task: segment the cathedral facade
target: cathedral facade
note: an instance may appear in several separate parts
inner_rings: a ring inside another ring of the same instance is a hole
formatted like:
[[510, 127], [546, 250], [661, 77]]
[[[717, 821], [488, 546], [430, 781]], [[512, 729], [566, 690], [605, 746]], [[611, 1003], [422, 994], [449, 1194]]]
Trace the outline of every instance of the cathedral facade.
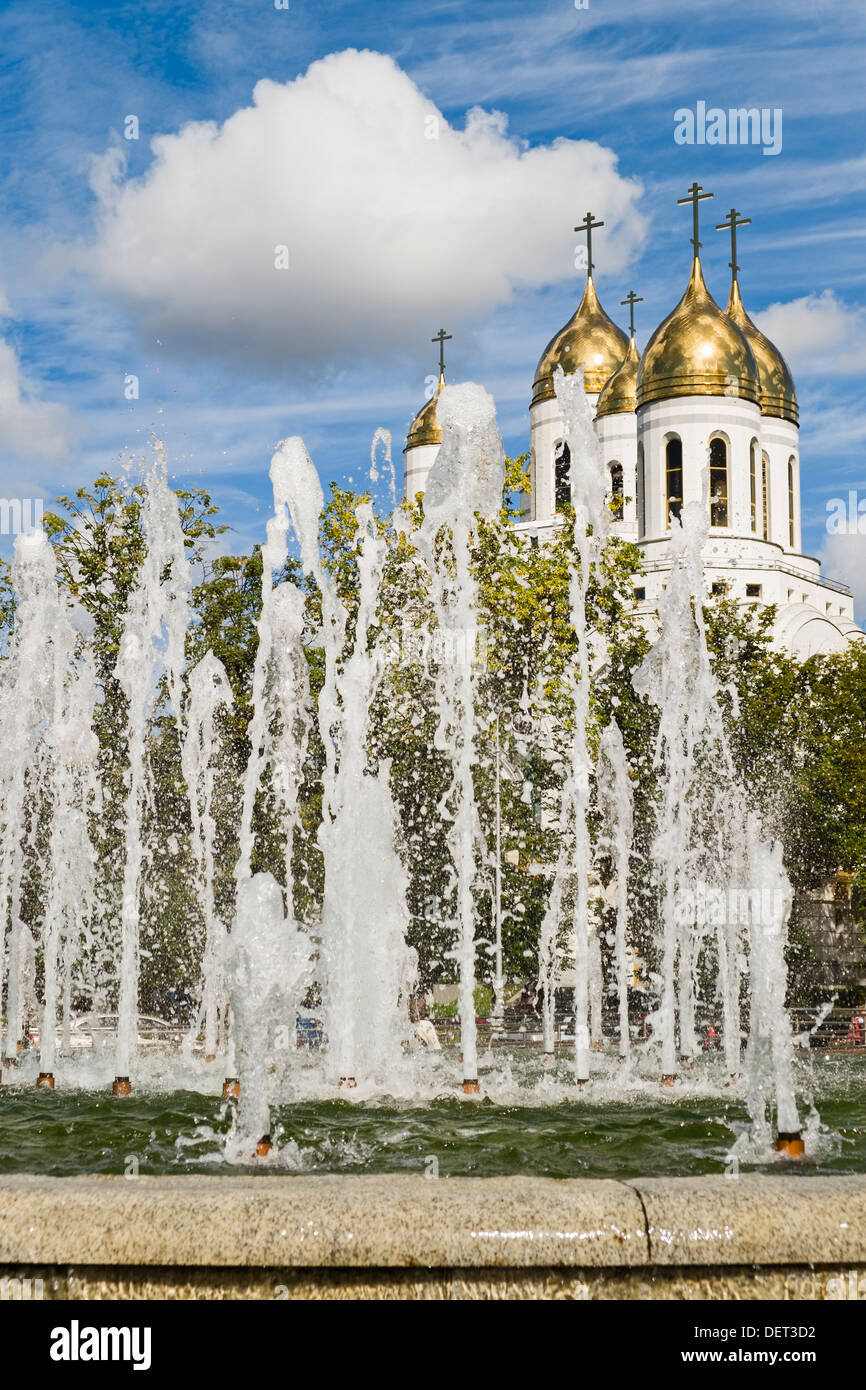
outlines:
[[[694, 215], [693, 258], [686, 292], [638, 353], [632, 316], [638, 299], [630, 292], [631, 332], [626, 335], [603, 310], [594, 285], [591, 240], [592, 218], [585, 219], [588, 246], [586, 287], [575, 314], [544, 348], [535, 374], [530, 405], [530, 485], [518, 527], [539, 543], [563, 522], [562, 507], [569, 499], [569, 456], [552, 376], [559, 366], [567, 375], [582, 368], [607, 471], [616, 518], [612, 531], [640, 546], [644, 574], [635, 581], [635, 609], [650, 625], [671, 564], [670, 533], [685, 504], [706, 500], [709, 516], [703, 566], [708, 593], [725, 594], [746, 605], [776, 606], [774, 640], [779, 648], [799, 658], [839, 651], [864, 635], [854, 621], [852, 596], [848, 587], [822, 578], [818, 559], [802, 553], [800, 501], [799, 415], [794, 380], [781, 354], [749, 318], [739, 292], [736, 229], [744, 224], [734, 209], [719, 229], [730, 228], [732, 280], [726, 309], [722, 309], [706, 287], [699, 252], [698, 203], [708, 196], [694, 183], [689, 196]], [[404, 487], [407, 498], [421, 492], [441, 441], [435, 405], [445, 377], [441, 369], [437, 390], [412, 422], [404, 452]]]

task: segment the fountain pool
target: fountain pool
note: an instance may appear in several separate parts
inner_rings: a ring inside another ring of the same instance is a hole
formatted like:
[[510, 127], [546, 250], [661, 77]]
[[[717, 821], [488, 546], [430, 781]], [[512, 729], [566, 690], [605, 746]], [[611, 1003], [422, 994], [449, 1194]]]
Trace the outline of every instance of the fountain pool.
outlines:
[[[162, 460], [149, 471], [142, 510], [146, 557], [130, 594], [110, 681], [100, 684], [86, 620], [59, 593], [51, 545], [42, 533], [18, 538], [13, 576], [18, 614], [0, 677], [0, 988], [5, 1004], [0, 1125], [0, 1170], [53, 1173], [259, 1170], [581, 1175], [694, 1172], [785, 1162], [787, 1149], [823, 1171], [866, 1171], [862, 1062], [797, 1054], [786, 1006], [786, 941], [791, 892], [780, 849], [747, 799], [727, 743], [700, 607], [709, 500], [689, 506], [672, 533], [673, 571], [660, 605], [658, 638], [634, 678], [634, 690], [658, 716], [652, 761], [659, 788], [637, 873], [649, 886], [655, 926], [644, 990], [651, 1043], [630, 1045], [627, 1018], [637, 955], [630, 940], [628, 883], [635, 861], [632, 777], [616, 717], [597, 728], [592, 682], [610, 657], [590, 619], [610, 522], [603, 463], [580, 376], [556, 379], [572, 464], [573, 539], [567, 588], [573, 649], [552, 704], [535, 715], [558, 750], [557, 853], [535, 964], [544, 994], [544, 1050], [536, 1056], [485, 1051], [473, 1004], [482, 939], [477, 908], [489, 871], [478, 773], [486, 686], [473, 643], [481, 599], [472, 546], [499, 526], [505, 461], [491, 397], [474, 384], [444, 388], [438, 403], [444, 441], [428, 480], [423, 523], [411, 533], [412, 562], [422, 579], [425, 615], [444, 643], [430, 683], [430, 707], [439, 781], [426, 812], [448, 855], [441, 966], [457, 983], [459, 1043], [431, 1052], [412, 1028], [423, 984], [409, 936], [409, 883], [388, 758], [377, 749], [373, 715], [384, 690], [413, 682], [382, 639], [382, 587], [390, 558], [382, 527], [367, 500], [354, 507], [357, 586], [350, 597], [322, 551], [322, 485], [301, 439], [283, 440], [270, 463], [275, 503], [264, 550], [246, 765], [235, 777], [231, 908], [227, 910], [218, 832], [228, 778], [215, 731], [233, 714], [231, 681], [212, 650], [187, 670], [192, 587], [178, 507]], [[185, 891], [199, 907], [198, 1013], [171, 1053], [143, 1047], [138, 1025], [144, 967], [154, 954], [146, 914], [162, 890], [160, 854], [183, 859]], [[316, 918], [301, 921], [295, 890], [303, 808], [298, 793], [310, 759], [316, 760], [323, 888]], [[70, 1046], [82, 997], [117, 1020], [112, 1036], [88, 1055]], [[185, 802], [176, 833], [159, 848], [157, 767], [172, 756], [173, 789]], [[616, 906], [605, 981], [594, 900], [605, 846], [616, 869], [606, 885]], [[571, 1048], [555, 1051], [551, 1008], [566, 978], [572, 990]], [[697, 1027], [709, 982], [725, 1051], [702, 1056]], [[312, 996], [323, 1031], [321, 1049], [296, 1045], [296, 1011]], [[603, 991], [619, 1019], [617, 1044], [600, 1036]], [[280, 576], [294, 543], [307, 588]], [[224, 1077], [239, 1078], [239, 1104], [219, 1099]], [[105, 741], [107, 689], [122, 715]], [[275, 873], [256, 867], [265, 840]]]
[[[34, 1089], [35, 1059], [25, 1065], [18, 1081], [0, 1090], [0, 1175], [21, 1172], [58, 1176], [101, 1174], [280, 1173], [415, 1174], [488, 1177], [528, 1173], [557, 1178], [719, 1174], [734, 1171], [730, 1151], [750, 1132], [749, 1114], [743, 1090], [725, 1089], [723, 1069], [660, 1095], [657, 1082], [630, 1080], [627, 1095], [610, 1058], [600, 1059], [606, 1076], [594, 1073], [593, 1094], [575, 1099], [568, 1059], [563, 1058], [551, 1074], [525, 1058], [489, 1073], [480, 1054], [484, 1099], [468, 1102], [458, 1094], [459, 1058], [446, 1054], [423, 1102], [315, 1096], [316, 1086], [300, 1087], [300, 1098], [271, 1107], [273, 1151], [265, 1161], [238, 1153], [233, 1142], [234, 1105], [220, 1099], [218, 1083], [209, 1090], [201, 1069], [184, 1077], [184, 1089], [172, 1089], [157, 1059], [148, 1059], [149, 1080], [121, 1104], [108, 1095], [112, 1063], [73, 1084], [71, 1075], [53, 1093]], [[798, 1059], [794, 1070], [799, 1094], [820, 1096], [821, 1121], [805, 1116], [806, 1158], [787, 1162], [771, 1152], [742, 1158], [743, 1171], [823, 1175], [866, 1172], [866, 1063], [864, 1059], [813, 1057]]]

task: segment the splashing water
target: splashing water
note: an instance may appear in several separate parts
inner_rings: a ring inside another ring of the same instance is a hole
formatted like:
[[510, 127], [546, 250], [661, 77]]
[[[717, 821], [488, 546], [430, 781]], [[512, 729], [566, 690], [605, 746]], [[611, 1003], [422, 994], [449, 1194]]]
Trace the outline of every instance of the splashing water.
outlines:
[[570, 685], [574, 710], [566, 786], [562, 797], [570, 809], [574, 849], [574, 895], [572, 934], [575, 980], [575, 1076], [579, 1084], [589, 1079], [591, 942], [590, 937], [589, 887], [592, 864], [592, 848], [589, 822], [592, 763], [589, 747], [591, 659], [587, 615], [587, 594], [612, 517], [606, 503], [605, 473], [600, 444], [593, 425], [590, 408], [583, 387], [582, 372], [567, 378], [559, 367], [554, 377], [554, 386], [565, 424], [565, 440], [569, 453], [571, 497], [575, 515], [573, 535], [577, 562], [571, 569], [571, 616], [577, 642], [577, 655]]
[[369, 759], [370, 710], [382, 676], [382, 652], [370, 641], [386, 550], [370, 504], [360, 503], [355, 512], [358, 540], [359, 597], [351, 641], [347, 639], [347, 613], [318, 550], [318, 528], [323, 498], [318, 476], [300, 438], [282, 442], [270, 465], [278, 517], [286, 506], [299, 542], [303, 567], [313, 575], [321, 595], [325, 674], [318, 700], [319, 723], [325, 747], [323, 814], [318, 841], [327, 865], [321, 927], [320, 972], [330, 1074], [350, 1087], [375, 1079], [384, 1084], [399, 1064], [408, 1033], [407, 990], [411, 987], [404, 872], [395, 848], [395, 820], [386, 765], [372, 766]]
[[[470, 541], [477, 518], [490, 522], [499, 515], [504, 481], [504, 451], [496, 423], [494, 401], [484, 389], [471, 383], [443, 388], [436, 409], [444, 440], [428, 476], [425, 495], [425, 520], [415, 540], [428, 568], [431, 599], [440, 634], [450, 634], [452, 658], [449, 662], [443, 644], [436, 682], [438, 716], [437, 747], [451, 754], [452, 782], [446, 800], [454, 802], [453, 817], [448, 837], [456, 881], [460, 1035], [465, 1083], [478, 1084], [478, 1065], [475, 1014], [475, 854], [481, 838], [472, 772], [476, 754], [476, 681], [477, 582], [472, 571]], [[450, 547], [453, 574], [446, 558]]]
[[625, 748], [618, 724], [613, 719], [603, 732], [600, 742], [598, 765], [598, 797], [603, 825], [600, 846], [611, 853], [614, 865], [616, 892], [615, 956], [619, 1022], [619, 1054], [622, 1059], [629, 1054], [628, 985], [630, 963], [627, 939], [628, 913], [628, 884], [633, 834], [633, 801]]
[[[142, 511], [147, 553], [125, 615], [114, 675], [125, 698], [122, 886], [118, 919], [96, 895], [92, 823], [117, 811], [102, 804], [95, 722], [100, 701], [84, 617], [61, 600], [51, 546], [42, 534], [17, 540], [12, 582], [19, 602], [9, 651], [0, 667], [0, 985], [6, 988], [5, 1054], [13, 1055], [38, 1013], [40, 1066], [49, 1073], [69, 1049], [77, 986], [94, 996], [100, 961], [115, 957], [118, 1013], [112, 1063], [125, 1076], [137, 1065], [143, 894], [159, 872], [146, 843], [155, 803], [148, 739], [159, 720], [174, 731], [188, 806], [188, 851], [203, 937], [200, 1015], [182, 1059], [195, 1075], [194, 1042], [200, 1032], [206, 1056], [231, 1055], [242, 1083], [232, 1142], [243, 1156], [271, 1127], [273, 1107], [341, 1080], [366, 1099], [406, 1090], [428, 1099], [455, 1080], [451, 1059], [418, 1052], [408, 1016], [418, 960], [408, 945], [407, 881], [387, 762], [374, 754], [371, 712], [384, 687], [387, 657], [380, 626], [389, 543], [369, 503], [356, 505], [351, 555], [358, 577], [354, 606], [344, 601], [320, 540], [322, 484], [300, 438], [280, 443], [270, 464], [275, 506], [265, 542], [246, 765], [237, 777], [237, 860], [224, 871], [237, 897], [233, 911], [218, 902], [217, 808], [227, 765], [220, 750], [225, 723], [237, 717], [229, 675], [211, 651], [187, 672], [184, 653], [193, 618], [190, 571], [177, 504], [161, 456], [147, 476]], [[635, 679], [636, 690], [659, 709], [656, 818], [648, 865], [657, 897], [659, 975], [650, 1049], [633, 1048], [629, 1036], [629, 887], [635, 815], [625, 746], [616, 722], [601, 730], [596, 761], [592, 683], [607, 654], [592, 628], [587, 606], [610, 528], [606, 473], [581, 379], [558, 374], [554, 386], [565, 423], [574, 519], [569, 595], [576, 656], [566, 679], [572, 719], [556, 734], [565, 745], [557, 862], [539, 938], [545, 1051], [554, 1059], [554, 1000], [562, 960], [574, 963], [574, 1081], [608, 1083], [605, 1058], [591, 1059], [592, 1046], [602, 1044], [602, 924], [594, 918], [600, 854], [608, 861], [620, 1057], [618, 1098], [696, 1058], [700, 979], [714, 973], [724, 1022], [725, 1073], [745, 1072], [753, 1140], [766, 1148], [773, 1115], [781, 1133], [798, 1132], [784, 953], [791, 892], [780, 853], [748, 806], [727, 743], [701, 612], [707, 501], [688, 508], [671, 530], [672, 569], [660, 604], [658, 639]], [[437, 630], [435, 745], [448, 769], [441, 802], [452, 874], [462, 1080], [478, 1085], [479, 1055], [475, 1008], [479, 865], [486, 861], [473, 773], [480, 755], [479, 591], [472, 556], [481, 528], [499, 525], [505, 458], [491, 396], [477, 385], [444, 386], [436, 404], [444, 439], [428, 478], [420, 531], [394, 519], [415, 549]], [[322, 810], [318, 839], [325, 873], [320, 920], [298, 920], [303, 899], [292, 868], [309, 759], [321, 778]], [[315, 984], [321, 1048], [303, 1057], [298, 1044], [298, 1012]], [[490, 1092], [512, 1100], [519, 1089], [509, 1065], [485, 1056]], [[265, 804], [278, 827], [277, 873], [253, 872], [274, 850], [262, 821]], [[313, 591], [285, 579], [292, 533]], [[561, 1077], [533, 1074], [529, 1086], [556, 1100], [569, 1093]], [[373, 440], [371, 477], [378, 477], [377, 449], [383, 444], [395, 495], [388, 437]], [[322, 654], [318, 694], [311, 692], [309, 650]], [[27, 909], [33, 883], [47, 885], [35, 914]], [[742, 1060], [740, 1018], [748, 1002], [748, 1035]]]
[[[233, 702], [230, 684], [223, 664], [209, 651], [190, 672], [186, 712], [186, 735], [182, 748], [182, 765], [190, 801], [193, 851], [196, 861], [201, 907], [204, 918], [205, 936], [202, 967], [203, 989], [201, 1016], [206, 1057], [215, 1057], [226, 1011], [223, 971], [223, 945], [226, 931], [215, 902], [215, 816], [214, 803], [217, 774], [216, 758], [219, 748], [217, 719], [220, 709], [230, 710]], [[243, 855], [244, 838], [242, 834], [241, 843]]]
[[165, 456], [161, 453], [147, 477], [142, 517], [147, 549], [140, 576], [130, 598], [114, 675], [126, 698], [128, 709], [126, 738], [129, 773], [125, 812], [125, 853], [122, 895], [116, 1066], [118, 1076], [128, 1076], [137, 1045], [138, 989], [140, 964], [141, 898], [144, 849], [143, 820], [153, 805], [146, 746], [149, 727], [163, 689], [176, 719], [180, 719], [186, 635], [191, 619], [189, 597], [191, 585], [176, 497], [167, 484]]

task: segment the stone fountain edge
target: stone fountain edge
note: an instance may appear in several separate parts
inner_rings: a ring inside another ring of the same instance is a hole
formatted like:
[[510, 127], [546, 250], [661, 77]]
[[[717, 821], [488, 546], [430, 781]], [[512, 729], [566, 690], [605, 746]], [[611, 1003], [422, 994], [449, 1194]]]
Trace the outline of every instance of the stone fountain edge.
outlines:
[[823, 1177], [749, 1174], [612, 1180], [519, 1177], [428, 1179], [421, 1175], [187, 1176], [0, 1176], [0, 1278], [40, 1278], [52, 1298], [275, 1297], [842, 1297], [834, 1289], [866, 1286], [866, 1175]]

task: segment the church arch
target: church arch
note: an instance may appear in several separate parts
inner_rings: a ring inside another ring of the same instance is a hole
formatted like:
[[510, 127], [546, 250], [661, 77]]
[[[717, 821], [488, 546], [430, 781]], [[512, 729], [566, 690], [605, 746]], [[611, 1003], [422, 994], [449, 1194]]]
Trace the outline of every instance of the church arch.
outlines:
[[762, 480], [763, 531], [763, 539], [770, 540], [770, 494], [769, 471], [769, 457], [766, 452], [762, 452], [761, 472]]
[[726, 436], [720, 433], [712, 436], [709, 442], [709, 484], [710, 506], [710, 525], [714, 528], [728, 528], [729, 521], [729, 442]]
[[750, 445], [750, 528], [752, 533], [757, 534], [758, 528], [758, 460], [759, 446], [757, 438], [752, 438]]
[[608, 464], [608, 469], [610, 480], [610, 493], [614, 514], [618, 517], [622, 516], [624, 505], [624, 474], [623, 465], [615, 459]]
[[555, 511], [561, 511], [571, 503], [570, 459], [570, 451], [568, 443], [559, 439], [554, 446], [554, 491]]
[[640, 539], [646, 535], [646, 505], [644, 445], [642, 441], [637, 444], [637, 461], [636, 484], [638, 520], [638, 533]]
[[665, 440], [666, 525], [669, 529], [672, 518], [681, 519], [683, 499], [683, 450], [681, 438], [677, 435], [670, 435]]

